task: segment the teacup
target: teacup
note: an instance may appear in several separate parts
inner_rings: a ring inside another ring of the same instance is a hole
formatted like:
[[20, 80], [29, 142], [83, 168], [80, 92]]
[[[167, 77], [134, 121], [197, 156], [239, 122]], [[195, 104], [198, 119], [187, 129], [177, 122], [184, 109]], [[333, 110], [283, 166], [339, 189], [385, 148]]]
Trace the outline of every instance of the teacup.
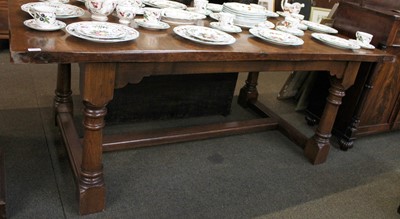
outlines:
[[369, 45], [371, 43], [373, 36], [374, 35], [365, 32], [359, 31], [356, 32], [356, 37], [357, 41], [361, 42], [362, 44]]
[[108, 15], [110, 15], [114, 10], [116, 8], [117, 2], [116, 0], [86, 0], [85, 3], [86, 8], [88, 9], [91, 14], [91, 18], [94, 20], [101, 21], [107, 21], [108, 19]]
[[119, 19], [119, 23], [128, 25], [135, 16], [136, 14], [137, 8], [128, 3], [121, 3], [123, 4], [118, 4], [116, 7], [116, 12], [117, 16]]
[[34, 19], [36, 24], [40, 27], [46, 28], [55, 26], [56, 20], [56, 9], [53, 7], [48, 6], [44, 4], [38, 4], [29, 8], [28, 12]]
[[150, 25], [155, 25], [159, 24], [159, 23], [161, 19], [161, 14], [162, 10], [161, 9], [153, 8], [144, 8], [143, 21], [144, 22]]
[[203, 14], [206, 14], [207, 12], [207, 10], [208, 0], [194, 0], [194, 8], [195, 12]]
[[219, 15], [219, 22], [220, 26], [225, 27], [233, 26], [234, 25], [234, 21], [235, 15], [230, 13], [224, 12], [220, 12]]
[[286, 16], [284, 22], [283, 20], [283, 25], [287, 27], [288, 28], [298, 28], [299, 23], [300, 21], [296, 18], [290, 16]]

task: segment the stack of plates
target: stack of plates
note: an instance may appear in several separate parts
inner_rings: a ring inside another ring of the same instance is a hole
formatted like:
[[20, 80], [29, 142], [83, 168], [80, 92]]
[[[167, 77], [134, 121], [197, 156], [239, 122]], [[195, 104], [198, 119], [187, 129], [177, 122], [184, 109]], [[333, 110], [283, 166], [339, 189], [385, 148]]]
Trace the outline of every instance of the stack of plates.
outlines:
[[85, 21], [79, 22], [69, 24], [66, 28], [66, 31], [70, 34], [79, 38], [95, 42], [108, 43], [121, 42], [133, 40], [139, 36], [139, 32], [132, 28], [124, 25], [112, 23], [105, 22], [89, 21]]
[[159, 8], [169, 8], [182, 9], [186, 9], [187, 7], [187, 6], [181, 3], [175, 1], [163, 0], [146, 0], [142, 2], [149, 6]]
[[240, 3], [234, 2], [228, 2], [223, 4], [222, 12], [223, 11], [224, 12], [230, 13], [235, 15], [234, 23], [239, 26], [244, 27], [252, 27], [259, 23], [266, 21], [267, 17], [267, 15], [266, 11], [259, 8], [253, 7], [247, 4]]

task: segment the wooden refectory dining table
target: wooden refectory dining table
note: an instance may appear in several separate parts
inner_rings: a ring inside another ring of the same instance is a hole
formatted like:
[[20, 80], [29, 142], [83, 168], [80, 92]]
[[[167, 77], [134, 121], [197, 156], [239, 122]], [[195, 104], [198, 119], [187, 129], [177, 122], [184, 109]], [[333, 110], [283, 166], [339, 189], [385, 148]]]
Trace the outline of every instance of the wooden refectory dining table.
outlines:
[[[304, 44], [300, 46], [280, 46], [271, 44], [253, 36], [245, 28], [242, 33], [232, 34], [237, 41], [230, 45], [204, 45], [181, 38], [172, 31], [175, 25], [171, 24], [171, 28], [159, 31], [149, 30], [134, 26], [141, 35], [133, 41], [114, 43], [97, 43], [75, 37], [62, 30], [48, 32], [32, 30], [23, 25], [23, 21], [31, 18], [29, 14], [21, 10], [21, 5], [30, 1], [24, 0], [9, 0], [10, 53], [12, 62], [16, 64], [58, 64], [57, 79], [55, 90], [54, 108], [57, 122], [67, 149], [77, 186], [80, 214], [88, 214], [103, 211], [105, 207], [105, 199], [106, 187], [104, 183], [102, 157], [103, 152], [207, 138], [231, 134], [239, 134], [257, 131], [277, 129], [303, 148], [305, 156], [314, 164], [320, 164], [326, 161], [329, 152], [331, 132], [338, 108], [347, 88], [352, 86], [358, 73], [361, 63], [379, 68], [380, 62], [393, 61], [394, 57], [380, 50], [347, 50], [330, 47], [313, 39], [310, 30], [305, 31]], [[143, 77], [154, 75], [226, 73], [247, 72], [248, 76], [245, 84], [241, 90], [238, 99], [240, 105], [256, 111], [261, 115], [259, 119], [170, 129], [128, 133], [113, 135], [103, 135], [107, 103], [112, 99], [115, 86], [122, 86], [127, 83], [139, 83]], [[331, 85], [324, 112], [314, 135], [309, 138], [258, 101], [257, 83], [262, 83], [257, 80], [259, 75], [267, 71], [321, 71], [331, 75]], [[71, 85], [71, 63], [79, 63], [80, 73], [81, 94], [83, 102], [83, 138], [79, 137], [73, 118], [73, 109]], [[91, 19], [88, 11], [84, 16], [77, 18], [62, 19], [67, 24]], [[196, 25], [209, 26], [210, 19], [198, 20]], [[70, 4], [85, 8], [82, 2], [71, 0]], [[118, 22], [115, 17], [109, 15], [109, 22]], [[268, 19], [274, 22], [278, 20]]]

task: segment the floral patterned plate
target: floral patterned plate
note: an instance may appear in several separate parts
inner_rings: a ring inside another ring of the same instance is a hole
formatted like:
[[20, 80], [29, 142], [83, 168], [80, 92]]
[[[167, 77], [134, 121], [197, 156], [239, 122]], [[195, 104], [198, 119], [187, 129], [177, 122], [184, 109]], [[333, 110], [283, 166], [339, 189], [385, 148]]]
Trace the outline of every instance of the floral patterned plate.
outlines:
[[75, 31], [79, 33], [88, 37], [100, 39], [110, 39], [121, 38], [125, 36], [126, 32], [125, 27], [124, 29], [122, 25], [116, 25], [112, 23], [104, 22], [81, 22], [76, 26]]
[[[234, 37], [228, 34], [221, 31], [206, 27], [197, 26], [193, 25], [182, 25], [175, 27], [173, 30], [176, 34], [186, 39], [199, 43], [209, 45], [228, 45], [232, 44], [237, 41]], [[194, 34], [198, 37], [196, 37], [190, 34], [189, 32], [193, 32], [191, 33], [198, 32]], [[200, 36], [201, 34], [199, 33], [207, 33], [204, 35]], [[219, 41], [220, 39], [224, 39], [223, 41]]]

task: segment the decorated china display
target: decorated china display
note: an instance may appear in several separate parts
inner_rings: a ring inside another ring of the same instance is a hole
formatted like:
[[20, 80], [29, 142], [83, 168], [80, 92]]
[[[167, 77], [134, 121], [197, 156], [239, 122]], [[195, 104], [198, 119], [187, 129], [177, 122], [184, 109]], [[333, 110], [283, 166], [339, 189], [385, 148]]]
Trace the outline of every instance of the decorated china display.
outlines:
[[176, 24], [192, 24], [196, 22], [198, 20], [205, 19], [206, 17], [205, 15], [194, 12], [187, 11], [179, 9], [167, 8], [163, 10], [161, 14], [162, 18], [163, 21]]
[[335, 34], [339, 32], [335, 29], [331, 27], [321, 24], [305, 20], [304, 20], [300, 22], [308, 27], [308, 29], [318, 32], [324, 33]]
[[[113, 43], [130, 41], [134, 40], [139, 36], [139, 32], [132, 28], [128, 26], [120, 24], [106, 22], [92, 21], [84, 21], [68, 24], [65, 29], [67, 33], [73, 36], [90, 41], [102, 43]], [[115, 32], [108, 31], [104, 29], [109, 29]]]
[[186, 39], [199, 43], [209, 45], [228, 45], [233, 44], [236, 40], [234, 37], [222, 31], [217, 30], [212, 28], [205, 27], [192, 25], [182, 25], [175, 27], [173, 30], [176, 34]]
[[187, 6], [181, 3], [175, 1], [165, 0], [144, 0], [143, 3], [149, 6], [159, 8], [169, 8], [182, 9], [186, 9], [187, 7]]
[[138, 26], [148, 29], [159, 30], [167, 29], [170, 28], [170, 25], [164, 22], [160, 21], [156, 23], [149, 23], [147, 22], [143, 19], [136, 19], [134, 20]]
[[67, 25], [63, 22], [58, 20], [56, 20], [54, 24], [50, 26], [46, 26], [44, 27], [40, 25], [37, 24], [34, 19], [30, 19], [23, 22], [25, 26], [26, 26], [33, 29], [41, 31], [52, 31], [59, 30], [65, 27]]
[[213, 12], [221, 12], [223, 7], [221, 4], [212, 3], [208, 3], [207, 5], [207, 9], [212, 11]]
[[375, 49], [375, 46], [371, 44], [367, 44], [363, 43], [358, 40], [352, 39], [348, 40], [359, 45], [361, 48], [366, 49]]
[[278, 45], [291, 46], [299, 46], [304, 44], [303, 40], [291, 34], [286, 33], [281, 31], [274, 30], [262, 28], [251, 28], [249, 31], [251, 34], [261, 39], [270, 43]]
[[137, 7], [129, 3], [121, 3], [117, 5], [115, 11], [116, 9], [116, 14], [119, 19], [119, 23], [124, 24], [130, 24], [130, 23], [136, 15]]
[[36, 5], [40, 4], [44, 4], [50, 7], [51, 7], [55, 8], [56, 18], [59, 19], [71, 18], [83, 16], [85, 12], [82, 8], [73, 5], [60, 3], [58, 2], [30, 2], [32, 3], [27, 3], [22, 5], [21, 8], [23, 11], [28, 12], [29, 8]]
[[88, 9], [91, 14], [91, 18], [94, 20], [99, 21], [107, 21], [108, 19], [108, 17], [114, 10], [116, 8], [117, 2], [116, 0], [86, 0], [85, 3], [86, 8]]
[[316, 39], [326, 44], [336, 48], [345, 49], [360, 49], [360, 47], [357, 43], [340, 37], [327, 34], [323, 33], [312, 33], [311, 36]]
[[144, 22], [150, 25], [158, 25], [161, 19], [161, 15], [162, 11], [161, 9], [155, 8], [146, 7], [145, 9], [144, 7], [143, 22]]
[[224, 25], [220, 25], [222, 24], [219, 22], [212, 22], [211, 21], [210, 26], [213, 28], [224, 31], [224, 32], [233, 33], [238, 33], [242, 32], [242, 30], [239, 26], [233, 25], [228, 26]]

